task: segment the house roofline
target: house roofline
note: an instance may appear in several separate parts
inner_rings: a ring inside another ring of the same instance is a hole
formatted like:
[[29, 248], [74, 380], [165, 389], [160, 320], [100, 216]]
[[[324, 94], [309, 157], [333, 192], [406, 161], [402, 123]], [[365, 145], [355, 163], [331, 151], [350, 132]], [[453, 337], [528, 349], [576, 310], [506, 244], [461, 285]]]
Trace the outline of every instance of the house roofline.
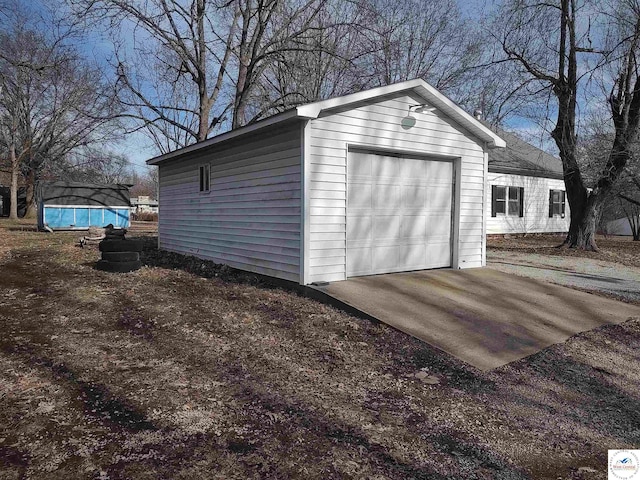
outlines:
[[162, 162], [230, 140], [234, 138], [294, 119], [306, 120], [317, 118], [324, 111], [363, 102], [374, 98], [409, 90], [414, 91], [430, 104], [447, 115], [484, 142], [490, 148], [503, 148], [507, 145], [503, 139], [459, 107], [451, 100], [422, 79], [415, 79], [390, 85], [367, 90], [348, 95], [299, 106], [255, 123], [218, 135], [212, 138], [147, 160], [147, 165], [156, 165]]
[[541, 170], [531, 170], [519, 168], [499, 167], [493, 167], [489, 164], [488, 170], [490, 174], [491, 173], [507, 174], [525, 176], [533, 177], [554, 179], [559, 180], [563, 180], [564, 178], [563, 174], [549, 171]]

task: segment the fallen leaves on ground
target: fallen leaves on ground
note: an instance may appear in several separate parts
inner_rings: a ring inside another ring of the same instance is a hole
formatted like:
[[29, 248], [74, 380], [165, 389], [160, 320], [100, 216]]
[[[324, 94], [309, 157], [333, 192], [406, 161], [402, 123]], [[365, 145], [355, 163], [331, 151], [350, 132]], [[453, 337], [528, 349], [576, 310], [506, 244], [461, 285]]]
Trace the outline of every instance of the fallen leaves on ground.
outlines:
[[263, 279], [197, 259], [155, 250], [154, 236], [148, 236], [143, 257], [146, 266], [133, 273], [113, 274], [92, 269], [99, 256], [97, 248], [77, 248], [77, 233], [47, 234], [0, 227], [0, 478], [69, 479], [219, 478], [516, 479], [593, 479], [605, 476], [608, 448], [636, 448], [640, 443], [640, 321], [634, 320], [577, 335], [565, 343], [491, 372], [481, 372], [391, 328], [354, 317], [272, 285]]

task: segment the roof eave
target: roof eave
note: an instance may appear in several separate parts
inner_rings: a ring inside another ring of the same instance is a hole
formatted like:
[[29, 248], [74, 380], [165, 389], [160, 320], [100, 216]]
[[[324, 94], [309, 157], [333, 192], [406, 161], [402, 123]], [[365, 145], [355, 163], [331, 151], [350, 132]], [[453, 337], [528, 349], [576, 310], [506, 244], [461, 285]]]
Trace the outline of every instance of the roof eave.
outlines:
[[506, 174], [524, 176], [562, 180], [564, 179], [563, 173], [547, 171], [539, 169], [534, 170], [515, 167], [492, 166], [490, 162], [488, 166], [488, 171], [491, 173]]
[[273, 116], [258, 122], [219, 135], [205, 141], [196, 143], [168, 153], [158, 156], [146, 161], [146, 165], [156, 165], [167, 160], [182, 156], [191, 152], [206, 148], [213, 145], [238, 137], [247, 133], [254, 132], [273, 125], [289, 120], [297, 118], [303, 118], [298, 113], [298, 109], [293, 109]]

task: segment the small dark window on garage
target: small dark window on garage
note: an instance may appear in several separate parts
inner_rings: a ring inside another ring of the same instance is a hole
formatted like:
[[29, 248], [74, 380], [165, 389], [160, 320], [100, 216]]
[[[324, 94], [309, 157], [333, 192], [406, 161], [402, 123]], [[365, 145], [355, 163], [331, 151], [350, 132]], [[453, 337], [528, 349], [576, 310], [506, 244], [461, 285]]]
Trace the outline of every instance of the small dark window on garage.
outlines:
[[549, 217], [560, 216], [564, 219], [565, 213], [565, 191], [559, 190], [550, 190], [549, 201]]
[[200, 192], [208, 192], [210, 189], [210, 168], [209, 164], [204, 164], [199, 167], [199, 178]]

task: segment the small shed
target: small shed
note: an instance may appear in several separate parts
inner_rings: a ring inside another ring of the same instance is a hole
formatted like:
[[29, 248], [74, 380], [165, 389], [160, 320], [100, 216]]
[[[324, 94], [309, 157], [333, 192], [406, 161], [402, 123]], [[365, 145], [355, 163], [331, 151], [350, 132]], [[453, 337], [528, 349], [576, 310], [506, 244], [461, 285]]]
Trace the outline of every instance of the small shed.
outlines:
[[92, 226], [101, 227], [111, 224], [117, 228], [127, 228], [130, 224], [130, 206], [129, 185], [117, 184], [95, 184], [76, 182], [55, 182], [41, 184], [38, 190], [38, 226], [41, 230], [47, 227], [53, 230], [85, 230]]
[[304, 284], [338, 281], [356, 276], [434, 268], [477, 268], [485, 264], [486, 180], [489, 149], [505, 147], [505, 143], [499, 136], [420, 78], [297, 107], [256, 123], [152, 159], [146, 163], [159, 166], [159, 248], [191, 255], [242, 269]]

